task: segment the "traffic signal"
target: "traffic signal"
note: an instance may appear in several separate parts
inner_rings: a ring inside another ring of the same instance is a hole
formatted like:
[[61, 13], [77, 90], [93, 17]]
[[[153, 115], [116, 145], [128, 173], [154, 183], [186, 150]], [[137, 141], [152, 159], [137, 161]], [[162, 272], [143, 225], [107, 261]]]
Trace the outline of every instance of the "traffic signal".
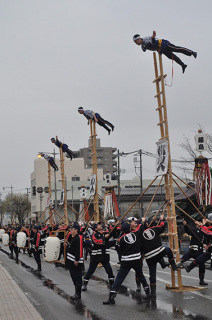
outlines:
[[36, 194], [36, 186], [33, 186], [32, 191], [32, 195], [35, 196]]

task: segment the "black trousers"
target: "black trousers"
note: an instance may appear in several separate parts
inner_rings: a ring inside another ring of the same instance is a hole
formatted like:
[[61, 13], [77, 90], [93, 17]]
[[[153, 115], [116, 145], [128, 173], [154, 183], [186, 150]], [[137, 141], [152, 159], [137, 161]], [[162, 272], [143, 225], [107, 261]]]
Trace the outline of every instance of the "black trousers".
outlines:
[[82, 287], [82, 268], [81, 266], [77, 266], [77, 267], [73, 265], [74, 266], [70, 266], [69, 269], [70, 274], [74, 285], [78, 287]]
[[135, 271], [136, 275], [136, 279], [140, 280], [144, 288], [149, 286], [148, 285], [145, 276], [143, 275], [142, 268], [142, 264], [140, 259], [132, 262], [130, 262], [128, 266], [123, 266], [121, 265], [120, 269], [117, 275], [114, 283], [112, 287], [112, 290], [118, 291], [118, 290], [123, 282], [127, 276], [131, 268], [133, 268]]
[[[190, 251], [186, 252], [182, 257], [181, 260], [182, 262], [187, 261], [191, 258], [198, 259], [196, 258], [203, 254], [203, 252], [199, 252], [198, 256], [196, 256]], [[198, 261], [197, 259], [199, 266], [199, 273], [203, 273], [204, 275], [205, 271], [205, 255], [203, 255], [203, 257], [202, 255]]]
[[111, 131], [110, 130], [108, 127], [109, 125], [112, 129], [113, 127], [113, 125], [108, 121], [104, 119], [99, 115], [98, 117], [97, 115], [98, 122], [97, 122], [100, 126], [104, 127], [107, 131]]
[[13, 250], [14, 248], [12, 244], [10, 247], [9, 245], [9, 247], [11, 254], [13, 254]]
[[92, 276], [96, 269], [99, 263], [101, 263], [103, 266], [105, 270], [108, 275], [109, 280], [115, 279], [114, 278], [114, 277], [112, 269], [109, 261], [105, 262], [98, 262], [91, 260], [90, 263], [89, 268], [84, 278], [85, 280], [89, 280], [91, 276]]
[[40, 264], [41, 266], [41, 261], [40, 254], [37, 250], [37, 252], [34, 251], [33, 253], [34, 257], [35, 260], [39, 267]]
[[164, 55], [170, 59], [173, 59], [177, 63], [182, 66], [184, 64], [179, 57], [173, 54], [173, 52], [176, 52], [184, 54], [188, 56], [191, 56], [193, 53], [193, 51], [189, 49], [173, 45], [174, 44], [170, 43], [163, 52]]
[[165, 250], [164, 250], [162, 255], [158, 255], [158, 259], [156, 255], [155, 258], [153, 261], [149, 260], [151, 261], [146, 260], [149, 270], [149, 276], [150, 284], [156, 284], [156, 276], [157, 262], [159, 262], [163, 256], [168, 256], [168, 259], [171, 260], [173, 259], [173, 254], [170, 248], [169, 247], [165, 247]]
[[18, 259], [19, 251], [19, 247], [18, 249], [17, 245], [14, 246], [14, 251], [16, 255], [16, 259]]

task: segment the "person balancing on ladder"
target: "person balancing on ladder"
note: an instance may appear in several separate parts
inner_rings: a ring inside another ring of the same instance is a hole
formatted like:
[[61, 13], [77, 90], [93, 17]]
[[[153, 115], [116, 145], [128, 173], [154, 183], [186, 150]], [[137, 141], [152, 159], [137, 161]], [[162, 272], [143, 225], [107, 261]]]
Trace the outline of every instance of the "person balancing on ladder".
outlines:
[[197, 57], [197, 52], [195, 52], [189, 49], [178, 46], [176, 46], [168, 41], [169, 40], [160, 39], [156, 38], [156, 31], [153, 31], [153, 35], [151, 36], [142, 38], [138, 33], [133, 36], [133, 40], [137, 45], [141, 45], [142, 50], [145, 52], [146, 50], [157, 51], [161, 54], [163, 54], [170, 59], [172, 59], [182, 67], [182, 72], [184, 73], [187, 66], [187, 65], [182, 62], [179, 57], [172, 53], [176, 52], [184, 54], [188, 56], [192, 56]]

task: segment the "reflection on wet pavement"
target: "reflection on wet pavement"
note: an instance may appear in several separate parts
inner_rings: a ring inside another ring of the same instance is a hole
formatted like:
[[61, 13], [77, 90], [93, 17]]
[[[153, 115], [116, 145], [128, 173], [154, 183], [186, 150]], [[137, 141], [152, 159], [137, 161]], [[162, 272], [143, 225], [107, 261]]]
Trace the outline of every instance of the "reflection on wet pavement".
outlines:
[[[143, 313], [143, 312], [147, 312], [157, 310], [168, 317], [172, 316], [177, 319], [181, 319], [196, 320], [210, 320], [210, 318], [203, 316], [189, 313], [191, 311], [184, 310], [180, 307], [177, 307], [171, 304], [167, 303], [163, 300], [147, 297], [144, 292], [138, 293], [130, 288], [122, 285], [117, 293], [129, 297], [135, 301], [139, 306], [139, 311]], [[36, 277], [41, 280], [44, 286], [52, 290], [70, 303], [71, 303], [77, 313], [84, 317], [85, 319], [98, 320], [104, 320], [104, 318], [100, 317], [90, 310], [80, 301], [72, 301], [71, 296], [66, 293], [62, 290], [51, 280], [42, 275], [42, 273], [37, 271], [33, 268], [29, 266], [25, 263], [19, 260], [19, 264]], [[92, 276], [91, 279], [98, 282], [98, 285], [105, 286], [109, 287], [108, 281], [96, 276]], [[1, 251], [8, 255], [10, 254], [1, 248], [0, 249]], [[194, 299], [191, 295], [190, 297], [185, 297], [185, 299]], [[61, 267], [65, 267], [62, 264]]]

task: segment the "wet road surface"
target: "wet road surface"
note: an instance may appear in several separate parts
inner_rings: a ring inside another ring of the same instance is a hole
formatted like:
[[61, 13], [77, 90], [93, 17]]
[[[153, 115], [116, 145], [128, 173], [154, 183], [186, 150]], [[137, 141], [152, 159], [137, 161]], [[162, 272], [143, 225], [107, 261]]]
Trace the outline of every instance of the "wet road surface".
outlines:
[[[118, 293], [115, 305], [103, 305], [102, 301], [107, 300], [109, 292], [109, 288], [107, 280], [107, 275], [102, 267], [98, 268], [89, 283], [87, 292], [83, 292], [81, 301], [71, 301], [70, 296], [74, 294], [74, 288], [68, 271], [61, 266], [57, 267], [42, 260], [42, 272], [35, 272], [36, 264], [33, 257], [31, 258], [26, 254], [19, 253], [19, 262], [17, 265], [14, 260], [8, 259], [9, 248], [1, 245], [0, 256], [0, 262], [8, 271], [44, 319], [61, 320], [70, 319], [91, 319], [98, 320], [121, 319], [141, 319], [141, 317], [146, 320], [153, 319], [175, 319], [208, 320], [212, 319], [212, 271], [208, 265], [205, 279], [209, 286], [203, 290], [178, 293], [170, 290], [166, 290], [166, 284], [171, 285], [171, 272], [168, 268], [163, 270], [158, 265], [157, 276], [157, 295], [156, 299], [147, 299], [143, 291], [139, 295], [136, 291], [135, 276], [133, 270], [129, 273]], [[188, 274], [185, 270], [182, 270], [182, 277], [183, 285], [188, 286], [199, 286], [198, 273], [197, 267]], [[119, 268], [116, 262], [117, 260], [117, 255], [115, 251], [111, 249], [111, 262], [115, 277]], [[145, 261], [143, 269], [145, 275], [148, 281], [148, 269]], [[85, 263], [85, 270], [88, 269], [89, 261]]]

